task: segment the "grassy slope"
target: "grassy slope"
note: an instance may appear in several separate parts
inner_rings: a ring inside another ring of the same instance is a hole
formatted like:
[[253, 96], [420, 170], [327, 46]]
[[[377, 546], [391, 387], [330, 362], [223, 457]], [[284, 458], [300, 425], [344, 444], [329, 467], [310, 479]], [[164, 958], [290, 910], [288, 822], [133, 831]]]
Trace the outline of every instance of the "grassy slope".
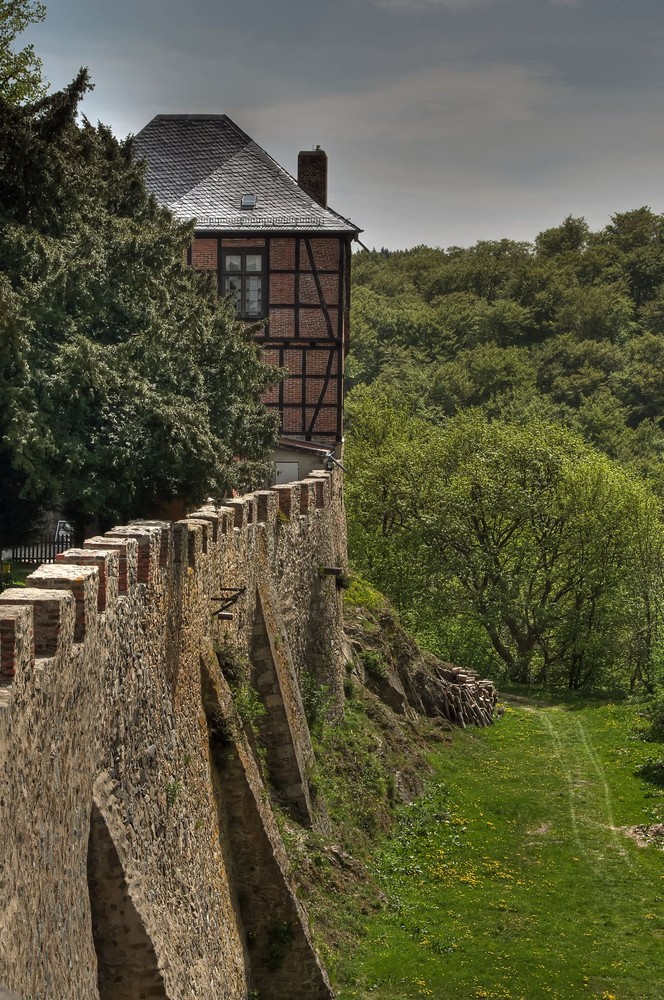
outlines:
[[633, 776], [636, 764], [660, 750], [629, 737], [630, 709], [614, 705], [580, 702], [556, 705], [515, 703], [493, 730], [459, 732], [452, 744], [432, 756], [434, 772], [426, 797], [402, 809], [395, 836], [378, 852], [372, 866], [388, 903], [365, 920], [362, 947], [339, 960], [335, 972], [340, 999], [378, 997], [393, 1000], [428, 996], [443, 1000], [493, 997], [532, 1000], [539, 998], [597, 997], [606, 1000], [654, 1000], [664, 995], [664, 854], [652, 847], [640, 848], [616, 828], [661, 820], [662, 795]]

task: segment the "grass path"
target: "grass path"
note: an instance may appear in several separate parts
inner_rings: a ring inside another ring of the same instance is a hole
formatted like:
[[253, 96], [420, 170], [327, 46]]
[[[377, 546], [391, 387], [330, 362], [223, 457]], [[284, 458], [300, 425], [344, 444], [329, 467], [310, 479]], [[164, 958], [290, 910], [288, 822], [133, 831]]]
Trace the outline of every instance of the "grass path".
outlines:
[[660, 1000], [664, 995], [664, 851], [638, 847], [622, 828], [656, 820], [664, 799], [634, 776], [634, 767], [657, 749], [629, 737], [630, 710], [616, 705], [531, 705], [519, 701], [492, 730], [463, 732], [432, 761], [436, 774], [424, 799], [402, 810], [398, 833], [375, 858], [375, 871], [387, 900], [385, 908], [367, 921], [365, 939], [359, 954], [342, 959], [336, 971], [340, 1000], [359, 998], [462, 1000], [483, 997], [529, 1000], [585, 997], [606, 1000]]
[[612, 861], [618, 862], [622, 859], [633, 872], [636, 867], [626, 846], [625, 837], [617, 832], [611, 792], [604, 767], [593, 748], [583, 721], [568, 712], [540, 709], [539, 718], [550, 738], [561, 781], [567, 784], [571, 826], [575, 843], [590, 864], [598, 864], [603, 871], [612, 852], [617, 852]]

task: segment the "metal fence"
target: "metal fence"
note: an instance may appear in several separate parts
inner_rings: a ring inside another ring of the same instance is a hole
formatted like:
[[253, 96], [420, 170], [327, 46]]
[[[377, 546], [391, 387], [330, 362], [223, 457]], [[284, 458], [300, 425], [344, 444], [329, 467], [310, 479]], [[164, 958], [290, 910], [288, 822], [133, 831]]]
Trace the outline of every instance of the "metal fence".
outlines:
[[56, 553], [62, 552], [72, 546], [72, 537], [68, 532], [55, 539], [51, 536], [45, 536], [31, 543], [13, 547], [10, 550], [9, 561], [14, 565], [21, 566], [45, 563], [52, 563], [56, 561]]

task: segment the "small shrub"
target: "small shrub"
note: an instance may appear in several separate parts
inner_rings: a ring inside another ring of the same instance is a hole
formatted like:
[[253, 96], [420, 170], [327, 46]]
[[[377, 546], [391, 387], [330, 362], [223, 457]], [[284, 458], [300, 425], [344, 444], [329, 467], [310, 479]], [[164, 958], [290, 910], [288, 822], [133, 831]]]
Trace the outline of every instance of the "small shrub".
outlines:
[[225, 716], [216, 702], [205, 702], [204, 707], [208, 725], [210, 736], [218, 744], [227, 745], [232, 743], [235, 735], [233, 729], [233, 725], [232, 720]]
[[267, 938], [264, 959], [267, 968], [274, 971], [281, 967], [287, 952], [294, 939], [294, 930], [292, 924], [288, 921], [280, 919], [274, 919], [267, 925]]
[[242, 724], [256, 732], [266, 714], [266, 709], [262, 702], [258, 693], [250, 684], [246, 682], [240, 685], [232, 685], [231, 689], [236, 710]]
[[309, 671], [304, 670], [300, 678], [300, 689], [305, 716], [310, 729], [318, 727], [325, 719], [327, 715], [330, 701], [329, 686], [320, 683]]
[[316, 796], [320, 789], [320, 774], [317, 763], [311, 759], [306, 763], [306, 775], [311, 795]]
[[367, 673], [372, 676], [381, 678], [386, 676], [387, 672], [387, 665], [382, 655], [378, 651], [366, 649], [359, 652], [359, 657]]
[[358, 574], [353, 574], [349, 581], [349, 586], [345, 589], [344, 596], [344, 603], [349, 607], [361, 607], [374, 612], [379, 612], [385, 609], [388, 603], [386, 597], [364, 578]]
[[654, 742], [664, 742], [664, 688], [657, 691], [643, 711], [642, 715], [647, 722], [649, 727], [644, 735], [646, 740]]
[[230, 642], [223, 641], [215, 644], [215, 651], [221, 671], [231, 687], [235, 685], [240, 686], [248, 682], [251, 670], [249, 661], [245, 654]]
[[664, 759], [657, 759], [649, 756], [643, 764], [636, 768], [635, 774], [650, 783], [664, 788]]
[[170, 810], [175, 804], [182, 787], [182, 783], [178, 780], [169, 781], [165, 786], [165, 792], [167, 805]]

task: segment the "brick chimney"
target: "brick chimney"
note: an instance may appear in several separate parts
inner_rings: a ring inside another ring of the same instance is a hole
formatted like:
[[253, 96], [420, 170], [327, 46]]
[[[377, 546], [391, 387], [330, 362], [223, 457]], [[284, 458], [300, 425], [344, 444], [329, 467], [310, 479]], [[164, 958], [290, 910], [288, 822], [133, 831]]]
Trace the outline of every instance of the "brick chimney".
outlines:
[[301, 151], [298, 155], [298, 174], [297, 178], [299, 186], [316, 202], [323, 207], [327, 209], [327, 154], [318, 145], [315, 150]]

